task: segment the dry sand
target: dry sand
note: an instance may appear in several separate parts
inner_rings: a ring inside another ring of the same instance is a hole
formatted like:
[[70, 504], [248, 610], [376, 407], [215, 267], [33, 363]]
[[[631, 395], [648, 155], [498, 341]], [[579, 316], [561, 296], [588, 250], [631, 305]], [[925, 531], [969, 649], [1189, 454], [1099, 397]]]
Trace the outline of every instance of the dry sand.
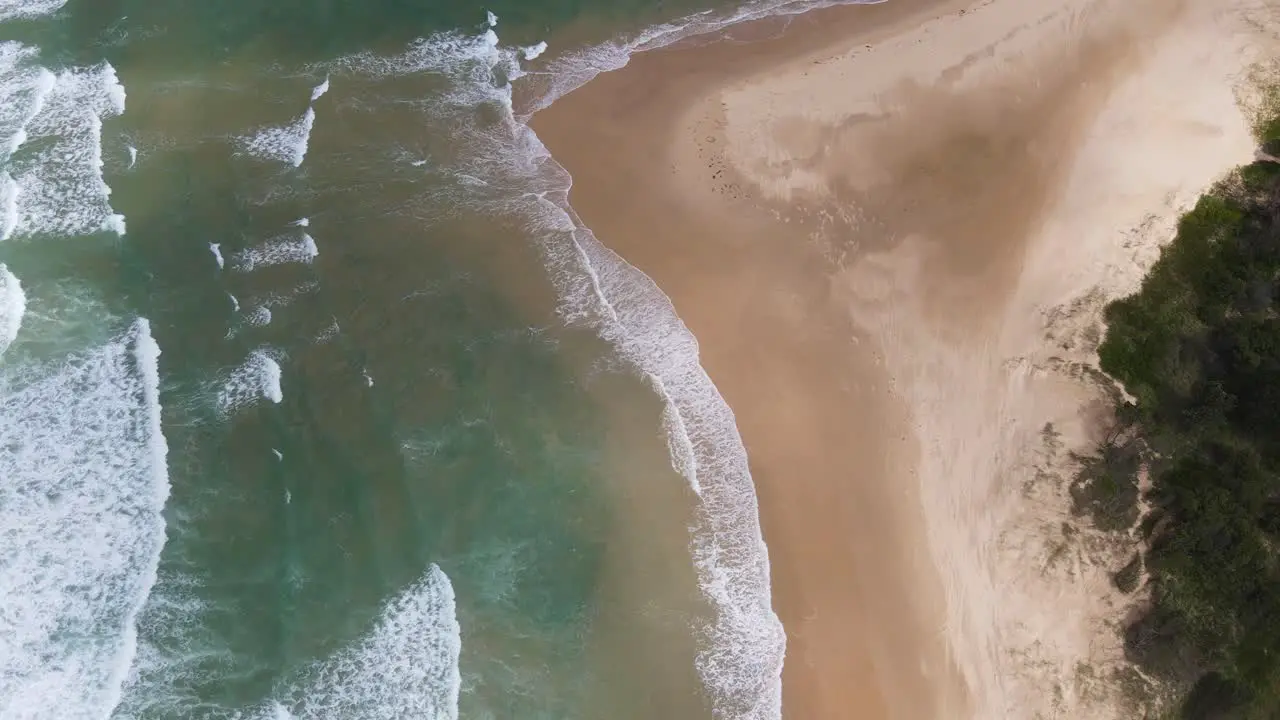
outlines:
[[1119, 717], [1121, 653], [1115, 626], [1129, 601], [1110, 591], [1106, 573], [1123, 561], [1069, 512], [1067, 451], [1087, 447], [1102, 392], [1080, 369], [1093, 359], [1099, 310], [1107, 298], [1133, 290], [1179, 211], [1219, 174], [1250, 157], [1253, 149], [1234, 91], [1263, 45], [1241, 19], [1246, 8], [1205, 0], [892, 0], [886, 4], [815, 11], [783, 25], [778, 19], [732, 31], [738, 41], [645, 52], [536, 114], [532, 125], [574, 179], [570, 202], [601, 241], [655, 280], [700, 342], [702, 363], [734, 411], [749, 455], [773, 569], [774, 601], [789, 638], [783, 681], [784, 716], [804, 719]]

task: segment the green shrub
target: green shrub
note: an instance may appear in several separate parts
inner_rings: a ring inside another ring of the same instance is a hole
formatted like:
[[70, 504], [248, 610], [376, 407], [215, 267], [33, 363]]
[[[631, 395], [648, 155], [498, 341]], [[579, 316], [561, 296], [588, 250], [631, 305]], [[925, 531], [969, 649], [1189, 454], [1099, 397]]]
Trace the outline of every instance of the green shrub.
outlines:
[[[1121, 591], [1132, 592], [1145, 565], [1153, 591], [1150, 609], [1130, 627], [1125, 638], [1130, 656], [1148, 673], [1187, 690], [1183, 718], [1280, 718], [1280, 451], [1280, 164], [1261, 162], [1242, 168], [1232, 179], [1206, 194], [1179, 224], [1177, 233], [1135, 295], [1115, 302], [1107, 310], [1108, 331], [1099, 351], [1101, 367], [1130, 391], [1136, 403], [1117, 409], [1139, 426], [1143, 441], [1152, 448], [1150, 514], [1138, 524], [1150, 550], [1126, 564], [1113, 578]], [[1085, 462], [1076, 502], [1117, 528], [1130, 519], [1137, 465], [1116, 462], [1116, 448], [1105, 445], [1092, 463]], [[1279, 117], [1258, 130], [1263, 141], [1280, 144]]]

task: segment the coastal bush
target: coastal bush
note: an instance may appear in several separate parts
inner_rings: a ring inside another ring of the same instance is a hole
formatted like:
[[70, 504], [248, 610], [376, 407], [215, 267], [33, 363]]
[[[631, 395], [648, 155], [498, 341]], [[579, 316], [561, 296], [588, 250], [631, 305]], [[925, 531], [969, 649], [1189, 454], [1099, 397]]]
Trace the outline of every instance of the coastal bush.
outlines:
[[1078, 459], [1081, 468], [1070, 488], [1076, 513], [1089, 515], [1100, 529], [1112, 531], [1123, 530], [1133, 526], [1139, 515], [1138, 499], [1139, 495], [1137, 476], [1142, 461], [1140, 443], [1114, 432], [1112, 437], [1103, 442], [1095, 456]]
[[1143, 570], [1141, 553], [1134, 553], [1132, 559], [1121, 569], [1113, 574], [1113, 581], [1116, 587], [1122, 592], [1128, 594], [1134, 592], [1138, 587], [1141, 578], [1142, 568]]
[[[1139, 568], [1146, 568], [1152, 593], [1148, 608], [1126, 630], [1128, 656], [1145, 671], [1184, 692], [1181, 718], [1280, 718], [1280, 164], [1258, 161], [1207, 193], [1179, 223], [1177, 235], [1134, 295], [1112, 303], [1106, 311], [1108, 330], [1099, 351], [1101, 369], [1124, 385], [1133, 400], [1116, 408], [1122, 425], [1133, 424], [1145, 449], [1140, 462], [1121, 462], [1113, 445], [1101, 447], [1096, 466], [1084, 465], [1093, 489], [1135, 488], [1140, 464], [1150, 473], [1149, 514], [1136, 523], [1147, 549], [1114, 576], [1117, 586], [1128, 591], [1138, 582]], [[1128, 499], [1105, 492], [1084, 505], [1108, 527], [1133, 516], [1115, 510], [1128, 505]], [[1280, 120], [1260, 125], [1260, 142], [1280, 145]], [[1127, 482], [1115, 475], [1119, 470], [1130, 474]]]

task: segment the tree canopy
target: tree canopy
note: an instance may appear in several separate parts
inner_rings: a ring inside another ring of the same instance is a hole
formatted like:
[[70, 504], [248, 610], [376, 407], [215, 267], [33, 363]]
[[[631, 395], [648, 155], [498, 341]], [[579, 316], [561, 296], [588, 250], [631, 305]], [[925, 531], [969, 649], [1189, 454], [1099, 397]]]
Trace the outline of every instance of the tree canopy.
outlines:
[[[1147, 495], [1151, 510], [1141, 525], [1148, 546], [1142, 558], [1151, 582], [1151, 603], [1143, 615], [1129, 626], [1126, 639], [1129, 656], [1145, 671], [1188, 691], [1179, 716], [1188, 720], [1280, 718], [1280, 164], [1264, 160], [1245, 167], [1205, 195], [1181, 221], [1177, 233], [1136, 294], [1108, 306], [1108, 329], [1100, 350], [1101, 369], [1124, 385], [1134, 402], [1124, 402], [1116, 415], [1136, 429], [1151, 485]], [[1264, 150], [1280, 156], [1280, 120], [1261, 130]]]

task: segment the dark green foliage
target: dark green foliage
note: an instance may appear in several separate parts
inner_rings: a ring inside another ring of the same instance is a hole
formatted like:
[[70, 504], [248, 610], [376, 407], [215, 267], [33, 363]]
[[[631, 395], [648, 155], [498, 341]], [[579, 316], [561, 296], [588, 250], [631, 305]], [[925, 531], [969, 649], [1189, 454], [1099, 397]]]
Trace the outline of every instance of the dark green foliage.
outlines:
[[1277, 117], [1262, 127], [1259, 134], [1263, 143], [1264, 150], [1269, 150], [1274, 155], [1274, 146], [1280, 142], [1280, 117]]
[[1227, 720], [1241, 717], [1241, 712], [1249, 703], [1249, 693], [1237, 684], [1215, 672], [1210, 672], [1201, 677], [1188, 695], [1181, 714], [1182, 720]]
[[[1100, 350], [1102, 368], [1124, 385], [1137, 401], [1120, 409], [1126, 421], [1136, 423], [1150, 450], [1152, 512], [1138, 526], [1150, 549], [1116, 574], [1116, 585], [1127, 592], [1135, 587], [1144, 564], [1154, 587], [1151, 608], [1127, 631], [1128, 654], [1146, 670], [1188, 690], [1182, 718], [1280, 718], [1280, 293], [1280, 164], [1255, 163], [1202, 199], [1180, 222], [1178, 235], [1145, 280], [1140, 292], [1107, 308], [1108, 332]], [[1092, 502], [1095, 516], [1128, 504], [1118, 493], [1136, 486], [1136, 462], [1122, 462], [1117, 446], [1108, 442], [1094, 466], [1084, 465], [1089, 488], [1116, 491]], [[1280, 141], [1279, 120], [1267, 139]]]
[[1141, 577], [1142, 565], [1142, 557], [1140, 553], [1135, 553], [1131, 560], [1120, 570], [1115, 573], [1113, 577], [1113, 581], [1115, 585], [1121, 592], [1130, 593], [1137, 589]]
[[1070, 489], [1076, 512], [1089, 515], [1097, 527], [1104, 530], [1122, 530], [1132, 527], [1138, 519], [1138, 491], [1137, 475], [1141, 462], [1140, 443], [1130, 438], [1111, 437], [1101, 447], [1097, 456], [1081, 458], [1081, 469]]

